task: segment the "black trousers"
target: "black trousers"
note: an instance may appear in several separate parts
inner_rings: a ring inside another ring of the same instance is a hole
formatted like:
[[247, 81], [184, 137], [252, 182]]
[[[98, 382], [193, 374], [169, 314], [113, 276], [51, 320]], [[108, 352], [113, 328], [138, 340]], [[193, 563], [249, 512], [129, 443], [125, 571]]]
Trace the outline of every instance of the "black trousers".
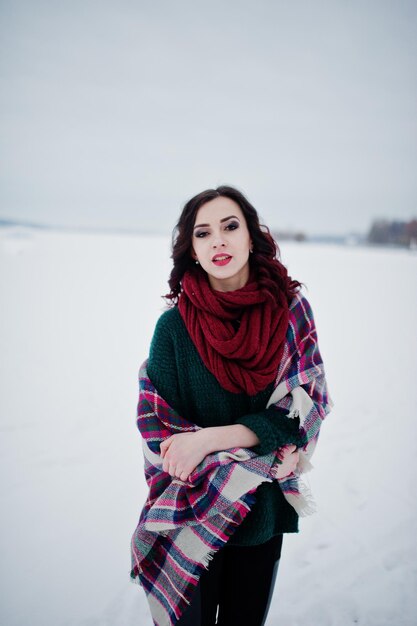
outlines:
[[203, 572], [190, 604], [177, 623], [177, 626], [253, 626], [264, 626], [272, 598], [281, 550], [283, 535], [277, 535], [267, 542], [256, 546], [231, 546], [227, 544], [215, 554], [207, 569]]

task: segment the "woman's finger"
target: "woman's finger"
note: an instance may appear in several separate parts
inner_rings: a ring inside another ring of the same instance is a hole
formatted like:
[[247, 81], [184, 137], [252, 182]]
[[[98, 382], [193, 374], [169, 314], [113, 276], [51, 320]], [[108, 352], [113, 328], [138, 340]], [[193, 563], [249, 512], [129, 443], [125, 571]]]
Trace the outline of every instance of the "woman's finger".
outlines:
[[164, 440], [160, 443], [160, 455], [163, 459], [172, 442], [172, 436]]

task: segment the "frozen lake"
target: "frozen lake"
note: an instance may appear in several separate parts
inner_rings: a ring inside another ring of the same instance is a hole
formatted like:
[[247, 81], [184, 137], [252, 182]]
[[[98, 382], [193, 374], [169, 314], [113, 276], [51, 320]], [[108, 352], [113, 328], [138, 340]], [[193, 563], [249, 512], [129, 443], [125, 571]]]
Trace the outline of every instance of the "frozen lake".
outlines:
[[[2, 592], [0, 623], [9, 626], [148, 626], [153, 625], [142, 588], [130, 583], [130, 540], [146, 495], [140, 440], [135, 423], [138, 367], [146, 356], [155, 321], [163, 309], [170, 266], [169, 238], [65, 233], [0, 229], [0, 278], [2, 323], [0, 327], [1, 420]], [[416, 467], [417, 429], [417, 255], [407, 251], [286, 243], [281, 246], [282, 258], [291, 275], [307, 285], [306, 295], [313, 308], [334, 407], [323, 426], [309, 481], [318, 504], [318, 514], [300, 522], [301, 533], [285, 537], [282, 559], [267, 626], [348, 626], [410, 626], [417, 623]]]

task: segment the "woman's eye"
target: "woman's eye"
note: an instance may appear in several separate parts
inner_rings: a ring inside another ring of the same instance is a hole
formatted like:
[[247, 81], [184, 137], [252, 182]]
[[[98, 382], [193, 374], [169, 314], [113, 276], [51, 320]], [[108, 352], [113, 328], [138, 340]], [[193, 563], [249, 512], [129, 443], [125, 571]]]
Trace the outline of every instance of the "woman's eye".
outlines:
[[234, 230], [238, 228], [239, 226], [240, 225], [236, 222], [231, 222], [233, 223], [228, 224], [226, 228], [228, 230]]
[[205, 231], [198, 231], [195, 235], [195, 237], [200, 238], [202, 238], [206, 236], [207, 234], [207, 232]]

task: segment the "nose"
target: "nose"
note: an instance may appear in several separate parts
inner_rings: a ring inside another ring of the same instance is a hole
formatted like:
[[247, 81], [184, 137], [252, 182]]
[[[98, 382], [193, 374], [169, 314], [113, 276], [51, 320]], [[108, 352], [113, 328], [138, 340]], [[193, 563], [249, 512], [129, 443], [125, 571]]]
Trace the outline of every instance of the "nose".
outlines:
[[213, 242], [213, 248], [216, 248], [225, 246], [226, 244], [224, 240], [221, 236], [222, 235], [218, 235], [214, 237]]

